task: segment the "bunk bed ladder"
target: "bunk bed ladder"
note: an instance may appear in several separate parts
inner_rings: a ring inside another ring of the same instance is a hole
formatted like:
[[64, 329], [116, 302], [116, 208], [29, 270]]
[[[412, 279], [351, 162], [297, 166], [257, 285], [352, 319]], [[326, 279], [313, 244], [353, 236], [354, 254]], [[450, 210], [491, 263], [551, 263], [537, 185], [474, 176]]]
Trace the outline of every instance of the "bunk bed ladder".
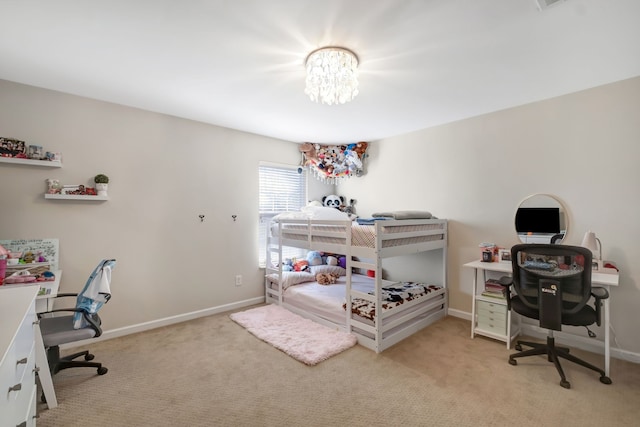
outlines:
[[[275, 239], [270, 229], [268, 229], [267, 234], [265, 277], [265, 303], [277, 296], [279, 305], [283, 305], [282, 278], [282, 247], [279, 243], [279, 239]], [[266, 275], [274, 273], [278, 275], [278, 290], [274, 292], [274, 291], [270, 286], [270, 282]], [[275, 267], [274, 256], [276, 255], [277, 265]]]
[[346, 319], [345, 326], [345, 330], [348, 334], [352, 332], [352, 325], [351, 318], [352, 314], [351, 310], [353, 298], [352, 293], [352, 283], [353, 257], [351, 254], [351, 237], [352, 231], [350, 222], [346, 225], [345, 242], [345, 252], [344, 250], [346, 275], [345, 284], [345, 313]]
[[383, 349], [383, 345], [382, 341], [383, 337], [382, 313], [382, 259], [381, 255], [382, 243], [382, 221], [377, 221], [375, 225], [376, 226], [375, 241], [375, 254], [376, 256], [374, 268], [375, 274], [375, 279], [376, 313], [374, 326], [375, 328], [375, 349], [376, 353], [380, 353]]
[[442, 249], [442, 269], [443, 267], [442, 276], [442, 285], [445, 289], [444, 306], [444, 316], [446, 317], [448, 314], [449, 289], [448, 274], [448, 258], [448, 247], [449, 243], [448, 236], [448, 221], [445, 220], [443, 224], [443, 237], [445, 244]]

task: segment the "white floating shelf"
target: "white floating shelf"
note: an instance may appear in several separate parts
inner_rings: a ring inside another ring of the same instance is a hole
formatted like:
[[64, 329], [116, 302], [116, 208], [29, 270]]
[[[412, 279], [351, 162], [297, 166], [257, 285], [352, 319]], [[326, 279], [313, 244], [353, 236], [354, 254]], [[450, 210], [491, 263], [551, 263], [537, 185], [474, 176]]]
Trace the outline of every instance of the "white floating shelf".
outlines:
[[70, 200], [93, 201], [104, 201], [109, 200], [108, 196], [104, 196], [82, 195], [75, 195], [53, 194], [49, 194], [47, 193], [44, 195], [45, 199]]
[[53, 161], [45, 160], [39, 160], [16, 158], [4, 157], [0, 157], [0, 163], [8, 163], [26, 165], [32, 166], [53, 167], [59, 168], [63, 166], [60, 160], [51, 160]]

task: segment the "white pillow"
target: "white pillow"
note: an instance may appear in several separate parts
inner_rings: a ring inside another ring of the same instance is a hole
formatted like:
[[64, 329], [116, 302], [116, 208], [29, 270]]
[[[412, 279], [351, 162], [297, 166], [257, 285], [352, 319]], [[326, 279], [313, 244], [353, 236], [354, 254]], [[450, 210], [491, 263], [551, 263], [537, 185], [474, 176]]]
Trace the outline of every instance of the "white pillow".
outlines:
[[311, 272], [314, 276], [320, 273], [332, 274], [337, 274], [340, 276], [346, 276], [346, 271], [343, 267], [331, 265], [316, 265], [316, 266], [310, 266]]
[[339, 211], [338, 209], [322, 206], [306, 206], [300, 209], [311, 219], [322, 220], [350, 220], [349, 216], [344, 212]]
[[[291, 286], [301, 283], [306, 282], [311, 282], [316, 280], [314, 274], [306, 272], [291, 272], [287, 271], [282, 273], [283, 281], [282, 285], [282, 289], [284, 290]], [[277, 284], [279, 277], [277, 273], [267, 274], [267, 278], [272, 282]]]

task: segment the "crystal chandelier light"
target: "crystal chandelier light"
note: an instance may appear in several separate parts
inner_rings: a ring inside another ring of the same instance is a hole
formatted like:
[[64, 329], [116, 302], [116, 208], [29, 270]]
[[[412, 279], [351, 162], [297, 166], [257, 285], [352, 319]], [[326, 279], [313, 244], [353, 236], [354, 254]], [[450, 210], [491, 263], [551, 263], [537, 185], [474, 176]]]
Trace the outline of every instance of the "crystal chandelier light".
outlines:
[[358, 58], [352, 51], [339, 47], [325, 47], [312, 51], [307, 57], [305, 63], [307, 72], [305, 93], [309, 96], [312, 101], [319, 102], [330, 105], [335, 104], [343, 104], [354, 99], [358, 93]]

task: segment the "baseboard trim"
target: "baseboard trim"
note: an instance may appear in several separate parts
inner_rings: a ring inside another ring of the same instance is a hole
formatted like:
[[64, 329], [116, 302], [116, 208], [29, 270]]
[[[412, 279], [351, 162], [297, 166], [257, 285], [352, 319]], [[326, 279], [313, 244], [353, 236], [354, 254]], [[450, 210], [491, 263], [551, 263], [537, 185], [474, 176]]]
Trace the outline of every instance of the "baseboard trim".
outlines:
[[221, 313], [263, 303], [265, 298], [262, 296], [241, 301], [196, 311], [168, 317], [138, 324], [110, 330], [105, 330], [100, 337], [76, 342], [72, 344], [62, 345], [61, 349], [72, 348], [132, 334], [146, 331], [199, 318]]
[[447, 312], [449, 316], [457, 317], [466, 320], [471, 321], [471, 313], [449, 308]]
[[[554, 332], [554, 336], [561, 340], [565, 345], [600, 354], [604, 354], [604, 341], [594, 341], [591, 339], [569, 333], [565, 333], [561, 332]], [[618, 359], [640, 364], [640, 354], [615, 347], [610, 347], [611, 357]], [[546, 339], [547, 331], [534, 325], [522, 323], [522, 334], [536, 338]], [[449, 308], [448, 314], [452, 316], [471, 321], [471, 313]]]

